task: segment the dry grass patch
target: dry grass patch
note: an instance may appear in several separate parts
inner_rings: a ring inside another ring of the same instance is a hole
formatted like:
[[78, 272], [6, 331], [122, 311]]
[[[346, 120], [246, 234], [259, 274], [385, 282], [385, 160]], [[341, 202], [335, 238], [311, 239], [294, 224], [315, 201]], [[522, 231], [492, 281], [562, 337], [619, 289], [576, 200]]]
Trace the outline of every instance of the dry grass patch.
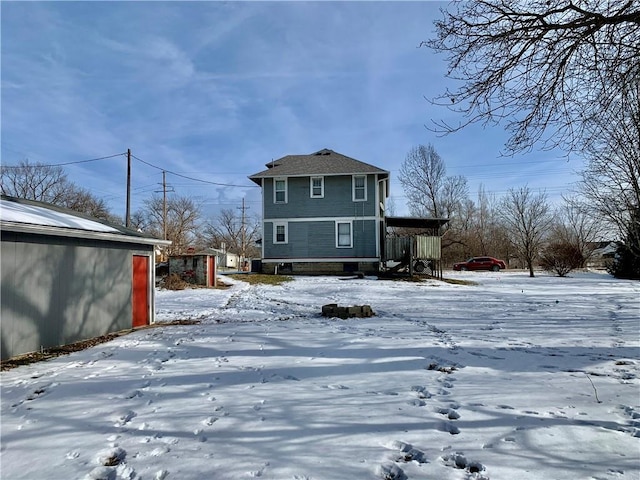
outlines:
[[280, 285], [284, 283], [288, 282], [292, 280], [292, 276], [278, 275], [256, 274], [237, 274], [227, 275], [232, 279], [246, 282], [252, 285], [262, 284], [271, 285]]

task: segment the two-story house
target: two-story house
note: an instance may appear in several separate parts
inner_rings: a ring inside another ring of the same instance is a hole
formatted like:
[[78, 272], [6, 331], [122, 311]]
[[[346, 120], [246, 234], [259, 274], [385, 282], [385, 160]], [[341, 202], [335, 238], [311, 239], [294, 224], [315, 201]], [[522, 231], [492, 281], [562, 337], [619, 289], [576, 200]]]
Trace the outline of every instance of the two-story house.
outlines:
[[248, 177], [262, 187], [263, 218], [262, 223], [262, 262], [264, 273], [285, 273], [322, 274], [360, 271], [373, 273], [378, 271], [385, 237], [384, 211], [389, 189], [389, 172], [330, 150], [324, 149], [308, 155], [289, 155], [267, 164], [267, 169]]

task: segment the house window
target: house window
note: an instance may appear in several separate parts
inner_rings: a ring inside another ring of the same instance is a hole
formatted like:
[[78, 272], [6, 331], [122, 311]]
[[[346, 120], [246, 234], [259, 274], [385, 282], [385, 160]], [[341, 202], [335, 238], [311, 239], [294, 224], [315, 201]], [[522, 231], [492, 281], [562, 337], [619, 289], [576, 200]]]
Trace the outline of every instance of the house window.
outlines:
[[336, 222], [336, 248], [352, 248], [352, 233], [351, 222]]
[[354, 175], [353, 178], [353, 201], [367, 201], [366, 177], [365, 175]]
[[311, 177], [310, 182], [310, 194], [311, 198], [324, 198], [324, 181], [323, 177]]
[[287, 223], [275, 223], [273, 233], [273, 244], [284, 244], [288, 243], [288, 227]]
[[274, 203], [287, 203], [287, 181], [285, 177], [281, 179], [274, 179]]

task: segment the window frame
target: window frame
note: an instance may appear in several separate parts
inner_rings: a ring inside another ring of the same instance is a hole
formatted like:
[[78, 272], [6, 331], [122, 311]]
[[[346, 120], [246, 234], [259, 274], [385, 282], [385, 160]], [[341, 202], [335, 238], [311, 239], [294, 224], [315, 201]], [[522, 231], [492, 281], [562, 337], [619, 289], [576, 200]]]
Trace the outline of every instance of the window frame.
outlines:
[[[352, 175], [352, 201], [357, 202], [366, 202], [368, 194], [367, 193], [367, 175], [365, 174]], [[356, 198], [356, 179], [363, 178], [364, 182], [362, 189], [363, 191], [363, 198]]]
[[[273, 244], [287, 244], [288, 242], [288, 222], [273, 222]], [[283, 227], [284, 229], [284, 240], [279, 242], [278, 238], [278, 227]]]
[[[352, 221], [345, 221], [335, 220], [335, 234], [336, 248], [353, 248], [353, 225]], [[340, 245], [340, 225], [342, 225], [345, 224], [349, 226], [349, 245]]]
[[[286, 177], [279, 177], [273, 179], [273, 204], [284, 204], [288, 203], [288, 182]], [[284, 182], [284, 190], [277, 190], [277, 183], [281, 181]], [[284, 192], [284, 200], [280, 201], [277, 200], [277, 194], [280, 192]]]
[[[322, 176], [314, 176], [310, 177], [310, 198], [324, 198], [324, 177]], [[320, 194], [318, 195], [314, 195], [314, 180], [316, 180], [319, 179], [320, 181]]]

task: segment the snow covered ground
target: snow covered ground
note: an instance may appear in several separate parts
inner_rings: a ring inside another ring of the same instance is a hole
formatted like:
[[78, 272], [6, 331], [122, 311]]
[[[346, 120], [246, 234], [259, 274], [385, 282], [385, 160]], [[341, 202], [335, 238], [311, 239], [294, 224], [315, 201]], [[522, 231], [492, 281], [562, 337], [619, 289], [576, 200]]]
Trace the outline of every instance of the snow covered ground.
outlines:
[[[314, 480], [379, 479], [607, 480], [640, 478], [640, 282], [618, 281], [603, 273], [577, 273], [568, 279], [514, 272], [490, 273], [445, 273], [448, 278], [473, 279], [477, 286], [453, 285], [436, 281], [420, 283], [304, 277], [278, 287], [236, 283], [228, 290], [159, 291], [157, 320], [202, 319], [200, 324], [145, 329], [81, 352], [2, 373], [0, 475], [3, 480], [24, 479], [232, 480], [249, 478]], [[342, 320], [320, 317], [322, 304], [372, 305], [375, 318]]]

